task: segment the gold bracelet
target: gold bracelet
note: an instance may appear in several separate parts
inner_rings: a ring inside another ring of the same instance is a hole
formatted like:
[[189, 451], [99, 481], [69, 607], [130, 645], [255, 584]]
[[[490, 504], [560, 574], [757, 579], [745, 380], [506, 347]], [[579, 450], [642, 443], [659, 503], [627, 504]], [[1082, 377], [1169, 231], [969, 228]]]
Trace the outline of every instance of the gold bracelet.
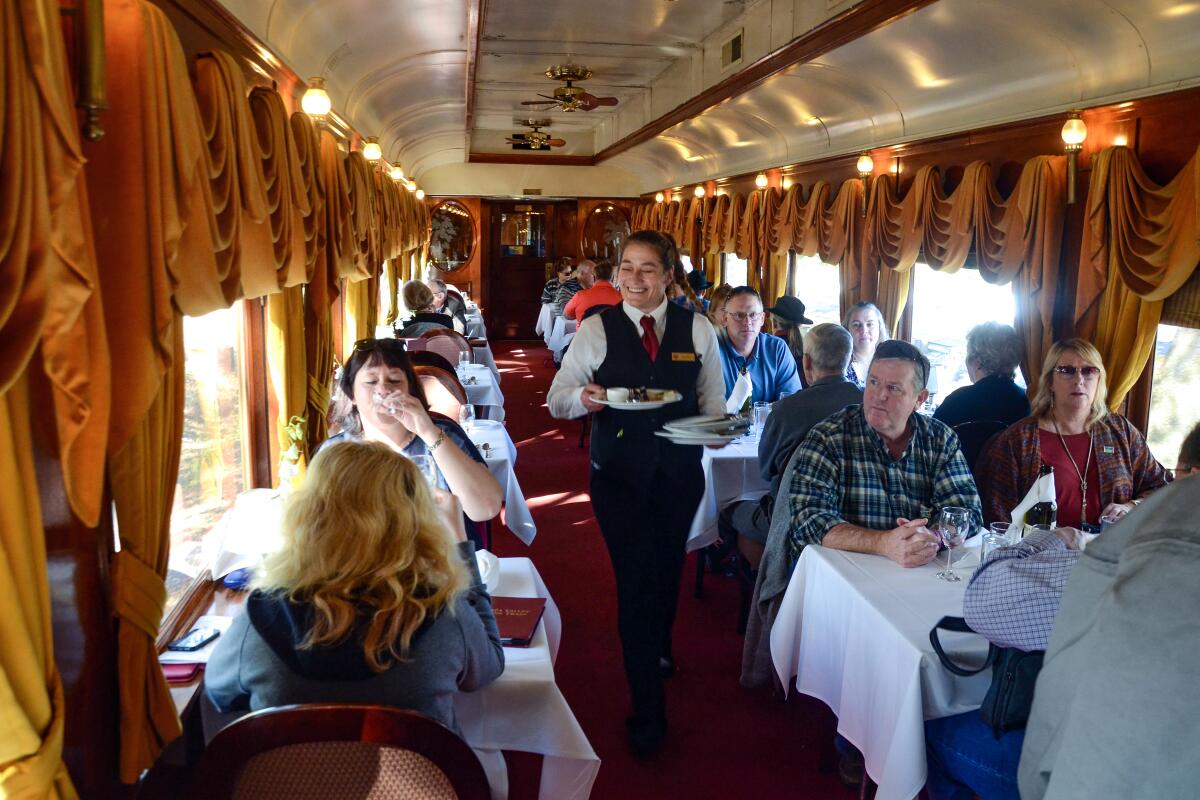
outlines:
[[427, 452], [431, 453], [444, 443], [442, 442], [446, 439], [446, 435], [444, 431], [439, 429], [439, 435], [435, 441], [431, 444], [427, 445]]

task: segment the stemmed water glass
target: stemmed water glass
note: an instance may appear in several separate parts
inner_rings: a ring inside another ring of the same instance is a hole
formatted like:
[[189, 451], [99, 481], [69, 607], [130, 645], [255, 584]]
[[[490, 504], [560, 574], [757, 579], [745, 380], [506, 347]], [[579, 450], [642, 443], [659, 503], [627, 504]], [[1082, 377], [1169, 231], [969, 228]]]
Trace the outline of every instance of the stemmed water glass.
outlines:
[[464, 382], [467, 376], [470, 363], [470, 356], [464, 352], [460, 352], [456, 369], [460, 382]]
[[390, 416], [395, 416], [399, 407], [392, 398], [381, 391], [377, 390], [373, 392], [372, 398], [374, 402], [380, 409]]
[[970, 526], [970, 510], [960, 507], [943, 507], [939, 513], [938, 519], [930, 531], [938, 536], [947, 550], [947, 560], [946, 569], [937, 573], [939, 579], [950, 582], [959, 582], [962, 578], [953, 571], [953, 548], [963, 543]]
[[459, 422], [464, 431], [470, 432], [474, 429], [475, 421], [475, 410], [472, 404], [468, 403], [464, 403], [461, 407], [459, 415]]

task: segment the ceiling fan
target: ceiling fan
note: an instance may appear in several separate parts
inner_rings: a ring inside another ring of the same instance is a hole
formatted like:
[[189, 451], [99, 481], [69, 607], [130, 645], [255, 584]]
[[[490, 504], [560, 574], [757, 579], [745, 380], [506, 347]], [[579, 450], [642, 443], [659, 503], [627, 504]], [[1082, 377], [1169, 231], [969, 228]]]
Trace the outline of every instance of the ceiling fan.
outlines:
[[526, 119], [518, 121], [520, 124], [531, 129], [528, 133], [515, 133], [510, 137], [506, 137], [506, 141], [514, 146], [514, 149], [543, 150], [548, 150], [553, 147], [560, 147], [566, 144], [565, 140], [551, 137], [549, 133], [540, 130], [550, 125], [550, 119]]
[[556, 107], [565, 112], [573, 112], [577, 110], [590, 111], [601, 106], [615, 106], [619, 103], [617, 97], [599, 97], [589, 93], [573, 83], [589, 79], [593, 73], [585, 66], [569, 63], [550, 67], [544, 74], [550, 79], [564, 82], [565, 86], [557, 87], [551, 95], [537, 94], [544, 100], [532, 101], [523, 101], [521, 105]]

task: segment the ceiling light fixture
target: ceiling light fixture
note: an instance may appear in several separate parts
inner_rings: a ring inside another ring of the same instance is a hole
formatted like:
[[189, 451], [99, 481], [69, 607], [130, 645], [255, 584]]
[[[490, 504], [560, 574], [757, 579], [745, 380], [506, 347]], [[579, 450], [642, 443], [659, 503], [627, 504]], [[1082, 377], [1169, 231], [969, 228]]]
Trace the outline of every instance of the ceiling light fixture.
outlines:
[[378, 162], [382, 157], [382, 150], [377, 137], [367, 137], [361, 149], [362, 155], [368, 162]]
[[1075, 189], [1078, 157], [1087, 135], [1087, 126], [1081, 118], [1081, 111], [1071, 111], [1061, 130], [1061, 137], [1064, 143], [1064, 149], [1068, 157], [1067, 196], [1067, 204], [1073, 204], [1077, 198]]
[[665, 199], [664, 193], [660, 191], [655, 194], [655, 203], [663, 203]]
[[308, 88], [301, 99], [301, 109], [308, 115], [315, 118], [322, 118], [329, 114], [332, 107], [331, 100], [325, 88], [325, 80], [320, 77], [313, 77], [308, 80]]
[[768, 179], [765, 173], [759, 173], [755, 179], [755, 184], [758, 189], [765, 189], [768, 184]]
[[694, 196], [697, 198], [703, 198], [706, 193], [705, 188], [701, 185], [697, 185], [694, 190]]
[[402, 168], [397, 164], [393, 164], [388, 170], [388, 175], [392, 180], [397, 182], [404, 181], [405, 177]]
[[418, 188], [416, 182], [410, 179], [405, 184], [407, 190], [411, 192], [415, 192]]
[[418, 188], [415, 193], [416, 200], [424, 200], [425, 196], [425, 190]]

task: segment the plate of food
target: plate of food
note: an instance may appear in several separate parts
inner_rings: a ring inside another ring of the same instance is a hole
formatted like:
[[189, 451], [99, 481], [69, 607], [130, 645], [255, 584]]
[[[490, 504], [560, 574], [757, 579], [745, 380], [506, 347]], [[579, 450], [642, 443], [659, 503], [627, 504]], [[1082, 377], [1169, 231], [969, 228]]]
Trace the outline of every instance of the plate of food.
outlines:
[[679, 391], [638, 387], [634, 388], [616, 387], [608, 387], [605, 398], [592, 397], [594, 401], [615, 409], [636, 411], [656, 409], [671, 403], [677, 402], [683, 398]]

